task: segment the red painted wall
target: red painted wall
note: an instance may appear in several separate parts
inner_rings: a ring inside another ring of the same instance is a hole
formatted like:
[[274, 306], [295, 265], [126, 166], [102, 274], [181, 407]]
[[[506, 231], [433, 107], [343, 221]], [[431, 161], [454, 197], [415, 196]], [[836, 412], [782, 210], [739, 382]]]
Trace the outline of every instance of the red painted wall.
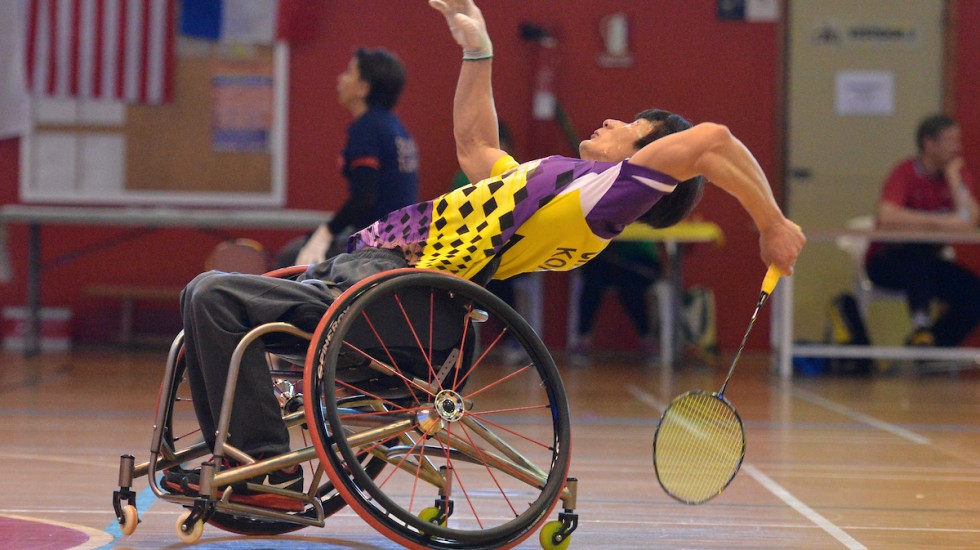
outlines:
[[[695, 122], [711, 120], [727, 124], [754, 152], [780, 195], [782, 131], [782, 39], [779, 24], [722, 22], [715, 17], [716, 0], [671, 1], [569, 0], [560, 3], [519, 0], [484, 0], [481, 4], [495, 44], [495, 94], [498, 112], [512, 127], [519, 159], [551, 153], [572, 154], [556, 126], [539, 124], [529, 118], [537, 49], [519, 38], [520, 22], [532, 22], [550, 28], [559, 40], [558, 97], [580, 135], [587, 135], [607, 118], [627, 119], [648, 106], [677, 111]], [[419, 0], [313, 0], [320, 4], [313, 38], [293, 46], [290, 73], [288, 207], [337, 209], [346, 197], [345, 185], [335, 170], [349, 116], [335, 101], [335, 80], [357, 46], [386, 47], [401, 55], [410, 78], [397, 111], [416, 137], [421, 153], [422, 196], [431, 197], [445, 190], [456, 169], [451, 130], [451, 104], [460, 57], [441, 17]], [[44, 305], [73, 307], [76, 338], [101, 339], [113, 333], [114, 305], [83, 297], [78, 289], [98, 281], [138, 281], [179, 286], [191, 278], [219, 238], [184, 229], [158, 232], [49, 270], [44, 277]], [[723, 248], [700, 244], [688, 251], [684, 283], [712, 287], [717, 299], [719, 340], [724, 351], [734, 351], [754, 305], [763, 272], [754, 228], [735, 200], [711, 186], [696, 214], [721, 225], [727, 237]], [[958, 101], [970, 158], [980, 159], [980, 137], [977, 123], [980, 107], [971, 102], [980, 92], [977, 72], [970, 73], [967, 53], [980, 49], [980, 37], [961, 31], [959, 43]], [[618, 10], [629, 14], [632, 69], [601, 69], [594, 59], [604, 48], [598, 31], [601, 17]], [[100, 228], [45, 228], [45, 255], [49, 259], [75, 247], [68, 240], [91, 245], [119, 233]], [[18, 225], [8, 230], [16, 282], [0, 286], [0, 304], [23, 303], [26, 230]], [[0, 202], [17, 202], [17, 140], [0, 141]], [[547, 311], [565, 311], [566, 275], [548, 274]], [[961, 29], [975, 28], [980, 21], [980, 4], [959, 1]], [[545, 340], [556, 347], [564, 344], [564, 314], [547, 325]], [[276, 232], [252, 232], [242, 235], [257, 238], [273, 250], [294, 235]], [[767, 346], [768, 316], [759, 323], [749, 345], [756, 349]], [[158, 322], [172, 322], [173, 315], [164, 315]]]
[[[538, 47], [521, 39], [518, 30], [523, 21], [548, 27], [559, 41], [557, 96], [581, 136], [587, 136], [607, 118], [630, 119], [636, 112], [654, 106], [679, 112], [694, 121], [713, 120], [726, 122], [757, 155], [768, 175], [777, 173], [777, 88], [780, 78], [780, 40], [777, 25], [718, 22], [713, 1], [682, 2], [568, 1], [555, 11], [554, 3], [496, 0], [481, 3], [495, 46], [495, 98], [499, 115], [513, 129], [518, 157], [526, 159], [553, 153], [574, 154], [554, 125], [531, 120], [531, 102]], [[290, 204], [340, 205], [342, 193], [325, 202], [318, 196], [323, 183], [334, 183], [334, 154], [342, 145], [345, 113], [334, 101], [335, 76], [346, 63], [354, 45], [385, 46], [395, 50], [405, 61], [410, 79], [398, 110], [418, 141], [422, 157], [422, 194], [428, 198], [444, 191], [456, 169], [451, 130], [451, 106], [460, 56], [441, 19], [425, 7], [373, 18], [370, 33], [356, 31], [363, 13], [390, 13], [392, 1], [330, 2], [316, 41], [293, 48], [293, 85], [290, 151]], [[721, 312], [739, 306], [745, 315], [720, 319], [719, 328], [724, 347], [735, 347], [745, 322], [752, 309], [763, 271], [750, 219], [739, 210], [735, 201], [717, 189], [711, 189], [697, 213], [722, 225], [727, 238], [724, 249], [703, 244], [690, 251], [686, 282], [714, 287]], [[633, 69], [601, 69], [595, 59], [604, 49], [598, 29], [601, 17], [620, 10], [629, 15]], [[548, 274], [548, 304], [564, 304], [566, 276]], [[548, 343], [563, 343], [564, 320], [548, 324], [545, 336]], [[729, 276], [744, 271], [745, 277]]]
[[[980, 38], [974, 30], [980, 23], [980, 4], [966, 0], [961, 0], [953, 5], [953, 13], [957, 22], [958, 30], [955, 48], [956, 55], [952, 87], [955, 115], [962, 129], [964, 156], [975, 179], [980, 179], [980, 104], [977, 100], [980, 95], [980, 71], [975, 59], [976, 52], [980, 50]], [[980, 247], [959, 246], [957, 250], [957, 260], [972, 267], [975, 272], [980, 272]], [[975, 334], [974, 342], [980, 342], [980, 334]]]

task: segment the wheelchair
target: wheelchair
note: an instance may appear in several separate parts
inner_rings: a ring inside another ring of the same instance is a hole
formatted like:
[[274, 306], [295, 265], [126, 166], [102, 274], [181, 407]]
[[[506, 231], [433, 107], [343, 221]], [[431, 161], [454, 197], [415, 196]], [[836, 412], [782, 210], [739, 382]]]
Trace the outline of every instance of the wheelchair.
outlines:
[[[381, 534], [409, 548], [505, 548], [517, 545], [537, 531], [543, 549], [566, 549], [577, 524], [575, 479], [568, 477], [570, 458], [570, 421], [564, 388], [552, 356], [527, 322], [507, 304], [481, 286], [457, 276], [429, 270], [406, 268], [379, 273], [360, 281], [337, 297], [311, 334], [285, 322], [258, 325], [243, 338], [233, 354], [213, 452], [198, 433], [186, 387], [182, 332], [171, 345], [159, 395], [148, 462], [137, 465], [132, 454], [120, 457], [119, 488], [113, 495], [113, 506], [124, 536], [134, 532], [139, 522], [133, 480], [145, 475], [155, 496], [187, 508], [177, 521], [177, 538], [188, 544], [200, 539], [205, 524], [243, 535], [278, 535], [310, 526], [324, 527], [326, 518], [347, 506]], [[289, 453], [271, 457], [252, 457], [226, 443], [237, 375], [244, 350], [257, 341], [277, 337], [302, 342], [289, 349], [266, 346], [271, 378], [293, 443]], [[214, 459], [201, 463], [200, 490], [194, 494], [172, 494], [161, 488], [160, 475], [212, 455]], [[256, 476], [296, 465], [304, 467], [306, 483], [302, 492], [247, 482]], [[255, 505], [235, 492], [244, 482], [250, 494], [267, 493], [293, 504], [286, 509]], [[504, 345], [520, 348], [521, 362], [498, 359]], [[305, 267], [272, 271], [267, 276], [296, 277]], [[563, 505], [557, 519], [547, 521], [560, 501]]]

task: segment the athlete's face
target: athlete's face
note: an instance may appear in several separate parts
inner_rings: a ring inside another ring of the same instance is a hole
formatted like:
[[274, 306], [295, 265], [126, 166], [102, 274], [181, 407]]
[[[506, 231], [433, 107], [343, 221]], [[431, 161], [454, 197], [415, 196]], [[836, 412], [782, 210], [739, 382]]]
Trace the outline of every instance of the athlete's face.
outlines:
[[935, 140], [926, 139], [923, 143], [924, 147], [923, 154], [937, 166], [941, 168], [962, 154], [962, 140], [960, 126], [951, 126], [944, 129], [940, 132]]
[[593, 160], [615, 162], [624, 160], [632, 156], [636, 151], [635, 142], [653, 130], [653, 123], [645, 119], [639, 119], [629, 123], [607, 118], [603, 123], [602, 127], [596, 130], [588, 139], [581, 142], [579, 148], [580, 157], [585, 160]]
[[348, 108], [364, 100], [370, 90], [369, 84], [361, 78], [357, 57], [353, 57], [350, 61], [346, 69], [337, 76], [337, 86], [338, 100], [340, 104]]

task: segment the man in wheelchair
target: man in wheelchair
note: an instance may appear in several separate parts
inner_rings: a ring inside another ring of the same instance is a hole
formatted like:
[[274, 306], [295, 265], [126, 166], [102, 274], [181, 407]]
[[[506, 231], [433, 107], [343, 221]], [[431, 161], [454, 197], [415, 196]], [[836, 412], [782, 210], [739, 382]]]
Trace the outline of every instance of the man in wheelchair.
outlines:
[[[644, 110], [630, 122], [608, 119], [580, 145], [580, 159], [552, 156], [521, 164], [499, 148], [498, 127], [491, 86], [492, 46], [480, 11], [471, 0], [430, 0], [430, 4], [445, 15], [453, 36], [464, 51], [454, 103], [454, 134], [460, 166], [473, 183], [429, 201], [395, 211], [351, 236], [347, 252], [310, 267], [297, 280], [217, 272], [202, 273], [187, 285], [181, 296], [187, 374], [196, 415], [206, 441], [212, 450], [232, 354], [248, 330], [278, 320], [311, 332], [340, 293], [370, 275], [406, 266], [449, 272], [481, 283], [532, 271], [573, 269], [597, 255], [627, 225], [638, 220], [662, 228], [684, 219], [701, 197], [704, 178], [736, 197], [759, 229], [762, 260], [790, 276], [805, 239], [799, 228], [780, 212], [762, 169], [747, 148], [722, 125], [710, 123], [692, 125], [681, 116], [661, 110]], [[307, 343], [286, 336], [263, 338], [263, 346], [250, 346], [242, 359], [227, 443], [256, 458], [289, 452], [289, 437], [278, 402], [270, 388], [270, 375], [263, 351], [288, 353], [291, 347]], [[170, 492], [191, 494], [198, 490], [197, 473], [184, 471], [166, 474], [163, 485]], [[251, 480], [284, 488], [302, 485], [302, 469], [297, 467]]]

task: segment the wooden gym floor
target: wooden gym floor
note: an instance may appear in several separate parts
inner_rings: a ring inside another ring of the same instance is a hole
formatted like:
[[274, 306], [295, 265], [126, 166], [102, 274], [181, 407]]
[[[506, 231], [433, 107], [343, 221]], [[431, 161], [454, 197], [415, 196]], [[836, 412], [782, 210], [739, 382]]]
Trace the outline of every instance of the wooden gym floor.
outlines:
[[[721, 548], [838, 549], [980, 548], [980, 373], [971, 370], [927, 374], [910, 371], [867, 378], [817, 377], [784, 382], [769, 376], [767, 356], [745, 356], [727, 393], [747, 424], [747, 457], [740, 473], [723, 495], [700, 507], [682, 505], [665, 496], [656, 481], [651, 462], [652, 435], [662, 406], [675, 394], [694, 388], [717, 390], [724, 373], [701, 366], [684, 366], [672, 373], [623, 360], [601, 359], [584, 368], [562, 367], [573, 415], [573, 475], [578, 477], [580, 525], [571, 540], [571, 548]], [[182, 508], [153, 498], [143, 479], [135, 483], [142, 522], [134, 535], [122, 538], [112, 510], [110, 497], [117, 484], [118, 456], [132, 452], [140, 463], [147, 458], [157, 389], [165, 361], [165, 349], [137, 352], [77, 350], [67, 355], [46, 355], [30, 360], [6, 351], [0, 357], [0, 548], [180, 548], [173, 526]], [[328, 519], [326, 529], [309, 528], [281, 537], [249, 538], [207, 527], [197, 548], [321, 548], [360, 549], [397, 547], [346, 509]], [[84, 535], [59, 539], [50, 533], [59, 529]], [[538, 548], [535, 535], [521, 548]]]

